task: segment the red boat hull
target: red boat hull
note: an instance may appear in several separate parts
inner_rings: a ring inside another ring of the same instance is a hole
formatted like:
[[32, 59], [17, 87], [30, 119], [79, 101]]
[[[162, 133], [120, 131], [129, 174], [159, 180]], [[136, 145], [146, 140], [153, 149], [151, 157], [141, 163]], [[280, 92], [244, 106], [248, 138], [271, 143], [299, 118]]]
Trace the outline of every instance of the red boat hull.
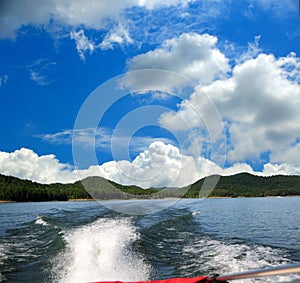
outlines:
[[132, 282], [113, 281], [108, 281], [90, 282], [93, 283], [208, 283], [212, 282], [210, 278], [207, 276], [198, 276], [200, 277], [188, 278], [173, 278], [161, 280], [139, 281], [137, 282], [130, 281]]

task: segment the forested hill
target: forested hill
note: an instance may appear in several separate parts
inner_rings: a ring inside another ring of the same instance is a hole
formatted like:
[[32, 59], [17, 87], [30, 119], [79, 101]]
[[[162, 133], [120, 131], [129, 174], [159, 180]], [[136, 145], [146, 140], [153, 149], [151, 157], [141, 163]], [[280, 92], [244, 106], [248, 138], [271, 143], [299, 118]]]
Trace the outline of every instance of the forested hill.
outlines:
[[[258, 176], [247, 173], [241, 173], [236, 175], [228, 176], [211, 176], [205, 179], [206, 183], [210, 184], [209, 180], [211, 177], [212, 181], [218, 180], [216, 187], [210, 194], [211, 197], [254, 197], [273, 196], [277, 196], [300, 195], [300, 176], [289, 176], [279, 175], [275, 176], [267, 177]], [[207, 196], [205, 189], [204, 179], [200, 179], [200, 180], [193, 184], [192, 184], [190, 188], [186, 194], [186, 197], [192, 198], [199, 197], [199, 191], [201, 195]], [[208, 185], [208, 191], [211, 190]]]
[[15, 177], [2, 175], [0, 173], [0, 200], [21, 201], [50, 201], [55, 200], [62, 201], [72, 199], [90, 198], [90, 196], [84, 189], [81, 182], [76, 182], [72, 184], [63, 184], [59, 183], [49, 184], [42, 184], [28, 180], [23, 180]]
[[[147, 189], [146, 190], [136, 186], [125, 186], [112, 182], [100, 177], [89, 177], [81, 181], [70, 184], [62, 184], [58, 183], [52, 184], [42, 184], [10, 176], [0, 175], [0, 200], [15, 201], [44, 201], [59, 200], [82, 199], [91, 199], [90, 193], [95, 197], [101, 199], [120, 199], [143, 198], [156, 198], [175, 197], [182, 196], [188, 198], [195, 198], [207, 196], [216, 197], [249, 197], [272, 196], [277, 196], [300, 195], [300, 176], [280, 176], [264, 177], [256, 176], [246, 173], [243, 173], [231, 176], [211, 176], [205, 179], [201, 179], [190, 186], [185, 188]], [[211, 191], [210, 182], [218, 181], [215, 189]]]
[[[24, 180], [14, 177], [0, 174], [0, 200], [5, 201], [64, 201], [72, 199], [93, 199], [88, 192], [91, 192], [93, 196], [102, 199], [119, 199], [130, 198], [143, 195], [143, 197], [152, 194], [158, 191], [154, 189], [145, 190], [135, 186], [125, 186], [112, 182], [100, 177], [89, 177], [83, 180], [68, 184], [55, 183], [51, 184], [42, 184], [28, 180]], [[87, 192], [86, 187], [89, 191]]]

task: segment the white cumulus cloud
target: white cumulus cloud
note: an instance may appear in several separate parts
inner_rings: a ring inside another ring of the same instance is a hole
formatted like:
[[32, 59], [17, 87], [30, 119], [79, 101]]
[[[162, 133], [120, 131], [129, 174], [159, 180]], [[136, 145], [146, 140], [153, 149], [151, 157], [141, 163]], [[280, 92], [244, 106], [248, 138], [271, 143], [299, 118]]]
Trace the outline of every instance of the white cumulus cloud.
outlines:
[[[161, 47], [155, 49], [144, 54], [138, 55], [132, 58], [128, 62], [128, 70], [132, 71], [144, 69], [161, 69], [177, 73], [186, 77], [198, 83], [205, 84], [210, 83], [219, 78], [224, 78], [230, 69], [228, 60], [224, 54], [217, 48], [217, 37], [206, 34], [188, 33], [184, 33], [177, 37], [170, 39], [164, 41]], [[126, 79], [127, 84], [132, 87], [137, 89], [154, 87], [163, 90], [169, 90], [181, 84], [181, 82], [168, 76], [158, 76], [155, 81], [152, 77], [152, 86], [147, 85], [148, 79], [141, 77], [135, 77], [142, 75], [139, 73], [129, 73]]]
[[166, 0], [162, 1], [142, 0], [100, 0], [64, 0], [58, 1], [46, 0], [42, 1], [28, 0], [19, 1], [17, 0], [5, 0], [1, 2], [0, 19], [0, 37], [5, 38], [15, 38], [19, 29], [28, 25], [41, 26], [46, 27], [51, 24], [51, 19], [57, 25], [69, 26], [75, 28], [82, 26], [87, 28], [98, 29], [106, 28], [107, 20], [113, 21], [117, 22], [123, 11], [132, 7], [143, 7], [146, 9], [153, 9], [188, 3], [191, 0]]
[[86, 169], [77, 170], [69, 165], [60, 163], [56, 157], [52, 154], [48, 155], [38, 156], [34, 151], [24, 148], [11, 153], [4, 152], [0, 152], [0, 173], [10, 175], [43, 183], [64, 182], [62, 183], [72, 182], [90, 176], [100, 176], [119, 183], [127, 185], [134, 184], [145, 188], [152, 187], [177, 186], [182, 186], [187, 185], [205, 176], [217, 173], [221, 174], [221, 168], [214, 163], [204, 158], [200, 158], [196, 160], [192, 157], [181, 154], [177, 147], [157, 141], [150, 144], [148, 148], [139, 154], [132, 162], [124, 160], [107, 162], [101, 165], [93, 165]]
[[296, 165], [285, 163], [276, 164], [268, 163], [266, 165], [265, 163], [263, 170], [262, 175], [268, 176], [279, 175], [300, 175], [300, 167]]
[[[178, 186], [185, 185], [196, 179], [200, 175], [196, 172], [193, 157], [183, 156], [177, 147], [159, 142], [153, 142], [147, 149], [139, 154], [132, 162], [124, 160], [107, 162], [101, 165], [93, 165], [86, 169], [76, 170], [70, 166], [59, 162], [54, 155], [49, 155], [39, 156], [31, 150], [24, 148], [11, 153], [0, 152], [0, 173], [7, 175], [12, 175], [24, 179], [29, 179], [35, 181], [44, 183], [63, 182], [70, 182], [90, 176], [100, 176], [119, 183], [126, 184], [135, 184], [145, 188], [149, 187]], [[205, 162], [209, 165], [209, 161], [203, 160], [202, 163]], [[203, 166], [207, 172], [208, 166]]]
[[10, 175], [24, 179], [27, 179], [43, 183], [65, 182], [73, 181], [77, 178], [70, 165], [60, 163], [52, 154], [40, 156], [33, 151], [25, 148], [21, 148], [20, 150], [17, 150], [11, 153], [4, 152], [0, 152], [0, 173], [7, 175]]
[[[243, 162], [247, 160], [259, 160], [265, 154], [269, 154], [272, 162], [297, 164], [292, 156], [298, 152], [300, 133], [300, 87], [299, 82], [300, 68], [300, 60], [293, 52], [285, 57], [276, 58], [273, 54], [261, 54], [254, 59], [247, 60], [243, 63], [237, 65], [233, 68], [231, 77], [224, 80], [218, 80], [209, 85], [201, 88], [213, 101], [217, 108], [228, 132], [228, 159], [233, 162]], [[175, 130], [181, 130], [178, 121], [183, 118], [193, 122], [196, 108], [198, 113], [205, 113], [207, 105], [201, 92], [195, 91], [188, 100], [182, 102], [177, 112], [165, 113], [161, 118], [161, 124]], [[197, 128], [203, 125], [193, 125]]]
[[189, 183], [198, 179], [198, 173], [193, 158], [189, 156], [183, 156], [180, 152], [178, 148], [171, 145], [167, 145], [161, 142], [153, 142], [145, 151], [140, 153], [132, 162], [126, 161], [113, 161], [102, 165], [98, 168], [102, 176], [120, 183], [129, 185], [134, 184], [145, 188], [150, 187], [181, 186], [189, 184]]
[[291, 164], [276, 164], [269, 163], [265, 165], [263, 172], [255, 172], [248, 164], [242, 163], [236, 163], [231, 167], [223, 169], [218, 165], [211, 161], [202, 157], [196, 158], [182, 154], [178, 148], [172, 145], [157, 141], [150, 144], [148, 148], [142, 152], [131, 162], [126, 160], [106, 162], [100, 165], [93, 165], [85, 169], [77, 169], [67, 164], [60, 163], [58, 159], [52, 154], [40, 156], [30, 149], [23, 148], [10, 153], [4, 152], [0, 152], [0, 173], [34, 181], [44, 183], [53, 183], [57, 182], [68, 183], [83, 179], [89, 176], [100, 176], [118, 183], [126, 185], [137, 185], [144, 188], [172, 186], [177, 187], [188, 185], [200, 179], [213, 174], [230, 175], [242, 172], [248, 172], [253, 174], [266, 176], [271, 175], [282, 174], [287, 175], [300, 173], [300, 168]]

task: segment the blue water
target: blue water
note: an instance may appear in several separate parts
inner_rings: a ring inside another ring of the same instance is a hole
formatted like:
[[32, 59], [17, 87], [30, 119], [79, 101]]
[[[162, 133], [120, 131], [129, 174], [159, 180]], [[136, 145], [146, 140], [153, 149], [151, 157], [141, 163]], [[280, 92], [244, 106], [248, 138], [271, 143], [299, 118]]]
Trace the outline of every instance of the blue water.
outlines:
[[[249, 198], [196, 200], [192, 199], [178, 201], [170, 200], [122, 201], [109, 201], [100, 203], [92, 201], [84, 202], [4, 203], [0, 204], [0, 282], [88, 282], [98, 280], [124, 280], [131, 281], [164, 278], [178, 276], [185, 277], [206, 274], [210, 275], [235, 272], [295, 262], [300, 260], [300, 197], [287, 197], [283, 198]], [[234, 281], [235, 282], [300, 282], [300, 274], [269, 278]]]

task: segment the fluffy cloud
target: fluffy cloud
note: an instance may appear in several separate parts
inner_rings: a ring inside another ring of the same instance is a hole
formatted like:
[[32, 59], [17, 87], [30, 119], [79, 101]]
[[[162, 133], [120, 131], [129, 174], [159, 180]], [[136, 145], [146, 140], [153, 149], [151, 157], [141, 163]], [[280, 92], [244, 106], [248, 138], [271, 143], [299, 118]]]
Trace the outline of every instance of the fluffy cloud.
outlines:
[[[160, 69], [178, 73], [201, 84], [210, 83], [218, 78], [224, 78], [230, 69], [227, 57], [216, 47], [217, 37], [206, 34], [188, 33], [184, 33], [178, 37], [166, 40], [164, 42], [161, 47], [143, 54], [134, 57], [128, 61], [128, 70], [131, 71], [146, 69]], [[143, 78], [137, 77], [131, 78], [137, 74], [133, 73], [127, 76], [127, 82], [131, 87], [138, 88], [148, 88], [153, 87], [165, 90], [171, 89], [179, 84], [178, 80], [175, 81], [167, 75], [162, 77], [161, 75], [155, 79], [151, 78], [154, 81], [153, 86], [145, 85], [146, 80]], [[139, 72], [137, 75], [140, 76]]]
[[161, 7], [165, 7], [182, 4], [190, 2], [189, 0], [168, 0], [162, 1], [142, 0], [100, 0], [79, 0], [71, 1], [67, 0], [55, 1], [48, 0], [42, 1], [28, 0], [24, 1], [12, 0], [5, 0], [1, 2], [0, 21], [0, 37], [5, 38], [15, 38], [17, 31], [22, 27], [27, 25], [46, 26], [51, 25], [51, 19], [58, 25], [65, 25], [74, 27], [85, 26], [86, 28], [101, 29], [106, 27], [107, 20], [118, 21], [119, 16], [125, 9], [133, 7], [143, 7], [146, 9], [153, 9]]
[[216, 173], [221, 173], [221, 168], [211, 161], [204, 158], [194, 159], [193, 157], [181, 154], [178, 148], [174, 146], [165, 144], [161, 142], [153, 142], [145, 151], [141, 153], [131, 162], [125, 161], [113, 162], [107, 163], [99, 167], [102, 171], [102, 175], [109, 179], [116, 181], [123, 184], [135, 184], [145, 188], [152, 187], [179, 187], [187, 185], [203, 177]]
[[[181, 155], [178, 148], [171, 145], [167, 145], [161, 142], [154, 142], [145, 151], [141, 153], [131, 162], [123, 160], [124, 161], [112, 161], [104, 164], [94, 169], [100, 173], [99, 175], [123, 184], [135, 184], [145, 188], [150, 187], [159, 187], [181, 185], [191, 180], [195, 180], [195, 167], [193, 167], [193, 158], [184, 156]], [[190, 172], [187, 175], [186, 172]]]
[[[300, 60], [293, 54], [277, 59], [272, 55], [260, 54], [257, 58], [249, 60], [243, 64], [235, 67], [233, 71], [233, 77], [228, 81], [223, 84], [220, 82], [214, 84], [204, 90], [211, 96], [219, 109], [223, 118], [230, 121], [229, 130], [232, 146], [227, 157], [232, 160], [259, 159], [260, 155], [266, 152], [270, 152], [270, 158], [279, 151], [287, 149], [299, 138], [300, 128], [300, 114], [298, 110], [300, 106], [300, 97], [299, 74]], [[284, 162], [283, 157], [281, 160], [277, 159], [276, 162]]]
[[[153, 18], [152, 13], [155, 10], [168, 9], [175, 6], [181, 10], [188, 6], [188, 2], [192, 2], [195, 0], [166, 0], [162, 1], [150, 0], [124, 0], [120, 1], [116, 0], [77, 0], [71, 1], [67, 0], [57, 1], [48, 0], [42, 1], [26, 0], [22, 1], [14, 0], [5, 0], [1, 2], [0, 17], [0, 38], [16, 39], [18, 35], [25, 31], [29, 26], [45, 30], [51, 34], [55, 39], [60, 38], [65, 38], [68, 34], [71, 39], [75, 40], [77, 50], [81, 59], [84, 60], [86, 52], [92, 54], [96, 48], [109, 49], [126, 44], [132, 44], [135, 42], [145, 41], [145, 37], [149, 42], [149, 31], [142, 32], [136, 27], [142, 25], [145, 29], [149, 30], [153, 28], [153, 24], [141, 16], [143, 23], [139, 23], [140, 19], [135, 16], [136, 10], [143, 14], [147, 14], [149, 18]], [[32, 79], [40, 79], [37, 73], [32, 73]], [[88, 35], [90, 30], [93, 30], [93, 40]], [[135, 41], [131, 35], [131, 31], [136, 36]]]
[[0, 35], [3, 37], [14, 38], [19, 28], [30, 24], [38, 26], [47, 26], [52, 18], [53, 19], [61, 24], [78, 27], [82, 24], [91, 28], [101, 28], [103, 25], [103, 19], [111, 17], [112, 18], [116, 18], [121, 10], [125, 8], [129, 3], [131, 1], [110, 1], [106, 0], [102, 1], [47, 1], [37, 2], [33, 0], [21, 1], [13, 0], [11, 1], [4, 1], [2, 4], [2, 12], [0, 15]]
[[34, 151], [24, 148], [11, 153], [4, 152], [0, 152], [0, 174], [10, 175], [43, 183], [49, 183], [60, 182], [64, 183], [73, 182], [89, 176], [100, 176], [118, 183], [129, 185], [134, 184], [146, 188], [152, 187], [179, 186], [185, 186], [199, 179], [213, 174], [230, 175], [242, 172], [248, 172], [253, 174], [266, 176], [280, 174], [288, 175], [300, 173], [300, 167], [294, 166], [290, 164], [275, 164], [269, 163], [265, 165], [263, 172], [255, 172], [248, 164], [242, 163], [236, 163], [231, 167], [223, 169], [213, 162], [202, 157], [195, 159], [193, 157], [182, 154], [177, 147], [157, 141], [149, 145], [147, 149], [142, 152], [131, 162], [124, 160], [107, 162], [101, 165], [93, 165], [86, 169], [75, 170], [75, 168], [66, 164], [60, 163], [56, 157], [52, 154], [48, 155], [38, 156]]
[[15, 176], [23, 179], [27, 179], [43, 183], [65, 182], [74, 181], [77, 177], [75, 173], [69, 165], [63, 164], [56, 159], [54, 155], [50, 154], [50, 155], [39, 156], [30, 149], [22, 148], [11, 153], [0, 152], [0, 171], [2, 174]]
[[283, 162], [283, 164], [287, 164], [286, 163], [296, 166], [299, 164], [300, 164], [300, 144], [299, 142], [292, 145], [284, 148], [276, 152], [273, 152], [270, 158], [270, 161], [273, 163], [279, 163]]
[[201, 157], [197, 162], [190, 156], [182, 155], [177, 147], [159, 142], [154, 142], [143, 152], [142, 152], [131, 162], [125, 160], [108, 162], [101, 165], [90, 166], [88, 169], [76, 170], [70, 166], [59, 162], [54, 155], [49, 155], [39, 156], [31, 150], [23, 148], [12, 153], [0, 152], [0, 173], [8, 175], [16, 176], [20, 178], [27, 179], [44, 183], [61, 182], [70, 182], [90, 176], [101, 176], [119, 183], [126, 184], [135, 184], [145, 188], [150, 187], [179, 186], [186, 185], [202, 177], [216, 173], [220, 173], [221, 168], [212, 162]]
[[278, 175], [300, 175], [300, 167], [297, 167], [297, 165], [294, 165], [285, 163], [277, 164], [268, 163], [264, 165], [263, 171], [261, 175], [267, 176]]
[[[124, 184], [135, 184], [146, 188], [147, 187], [179, 186], [187, 184], [198, 178], [199, 174], [195, 169], [196, 168], [192, 157], [184, 156], [180, 153], [178, 148], [171, 145], [167, 145], [162, 142], [154, 142], [143, 152], [142, 152], [131, 162], [125, 160], [108, 162], [101, 165], [90, 166], [88, 169], [76, 170], [70, 166], [59, 162], [54, 155], [49, 155], [39, 156], [31, 150], [23, 148], [12, 153], [0, 152], [0, 172], [3, 174], [16, 176], [20, 178], [27, 179], [44, 183], [59, 182], [70, 182], [90, 176], [97, 175]], [[201, 164], [206, 173], [211, 162], [203, 159]]]
[[[235, 66], [232, 72], [232, 77], [224, 80], [218, 80], [209, 85], [201, 88], [214, 102], [228, 132], [228, 159], [234, 162], [243, 162], [247, 160], [258, 160], [265, 154], [269, 154], [271, 161], [278, 163], [291, 163], [293, 154], [299, 153], [300, 123], [300, 114], [298, 110], [300, 106], [300, 59], [292, 53], [285, 57], [276, 58], [272, 55], [262, 54], [253, 59], [247, 60], [243, 63]], [[178, 122], [183, 117], [192, 121], [195, 114], [195, 108], [198, 113], [205, 113], [207, 105], [201, 92], [197, 91], [187, 100], [182, 102], [178, 111], [164, 114], [161, 118], [161, 123], [175, 130], [180, 130]]]

